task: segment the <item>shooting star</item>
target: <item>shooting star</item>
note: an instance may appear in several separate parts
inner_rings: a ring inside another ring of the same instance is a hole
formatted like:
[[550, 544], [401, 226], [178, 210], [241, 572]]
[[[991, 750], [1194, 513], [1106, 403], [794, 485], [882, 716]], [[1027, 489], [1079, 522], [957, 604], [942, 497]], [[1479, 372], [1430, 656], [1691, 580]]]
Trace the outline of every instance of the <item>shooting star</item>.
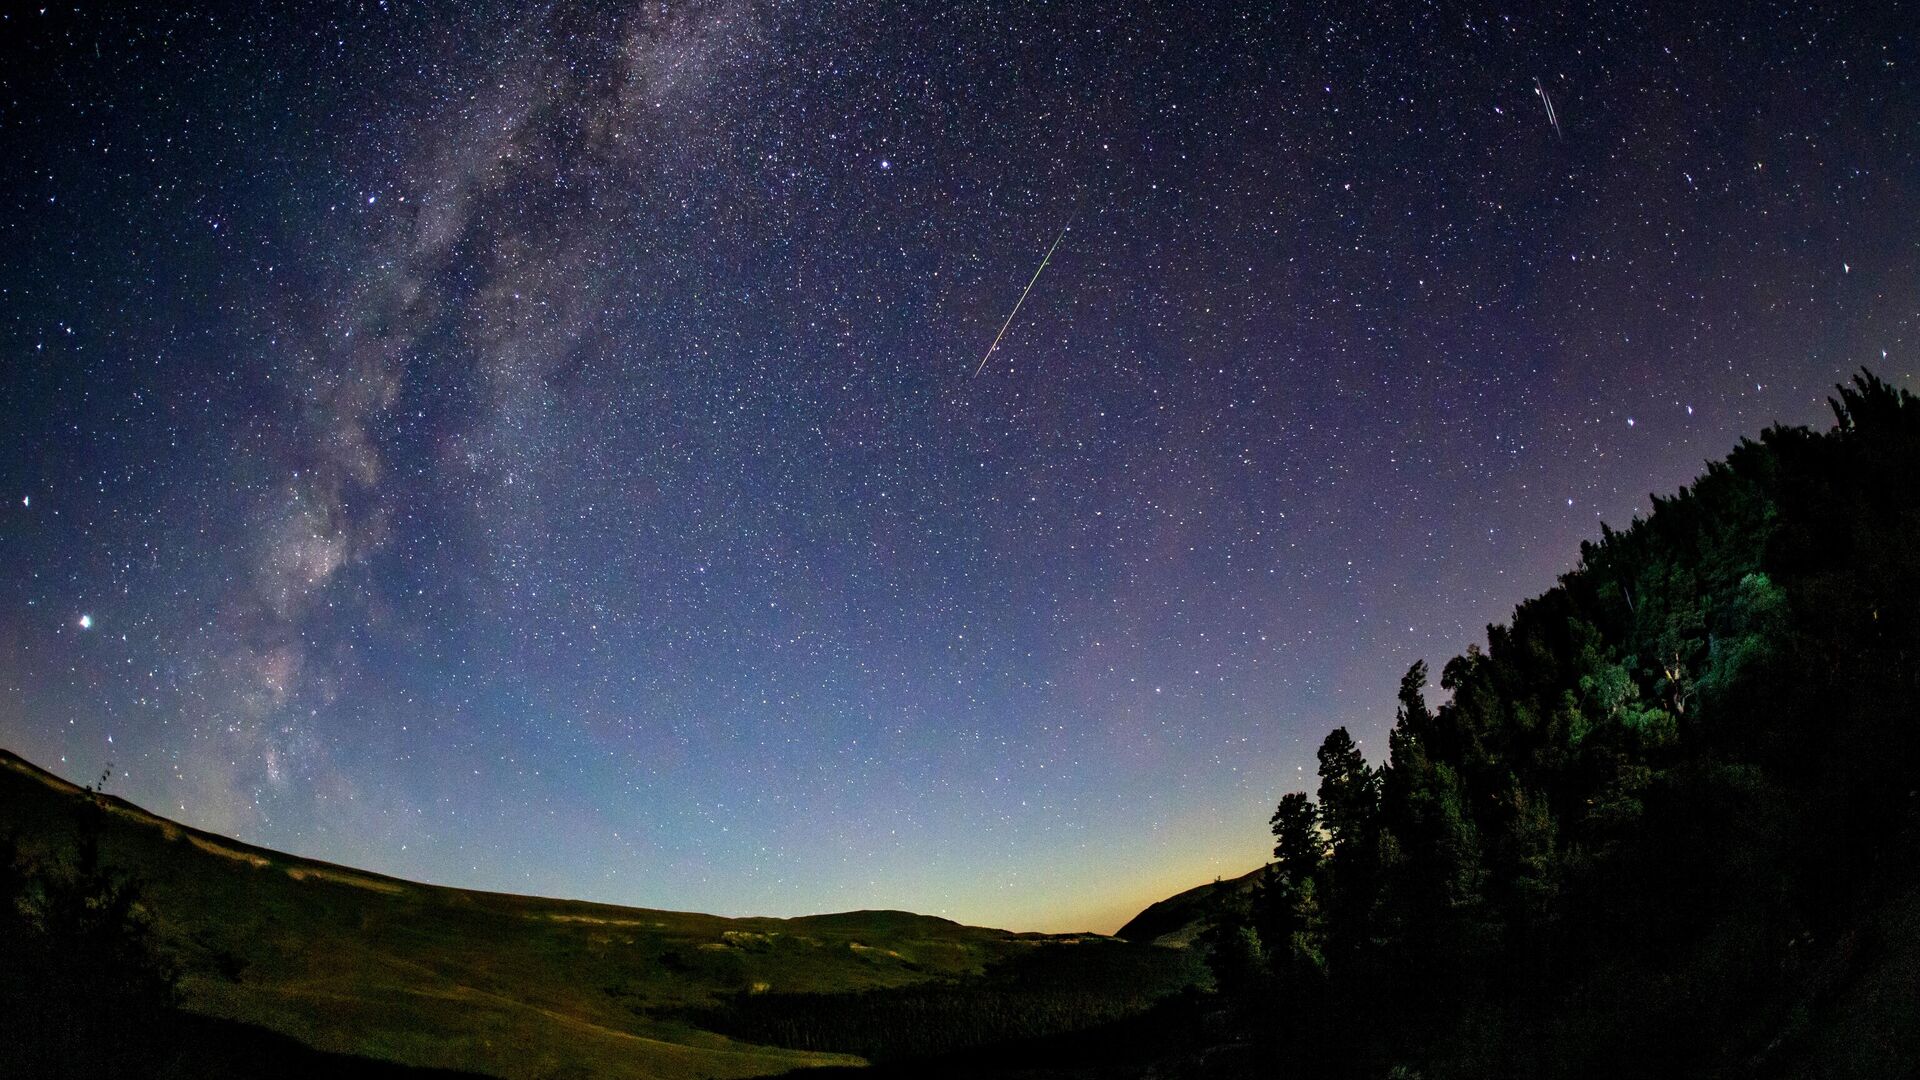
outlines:
[[1070, 215], [1046, 253], [996, 335], [977, 367], [972, 377], [977, 378], [982, 371], [1001, 341], [1024, 302], [1070, 228], [1074, 215]]
[[1558, 138], [1564, 138], [1553, 102], [1541, 79], [1535, 76], [1536, 91], [1544, 105], [1547, 117]]

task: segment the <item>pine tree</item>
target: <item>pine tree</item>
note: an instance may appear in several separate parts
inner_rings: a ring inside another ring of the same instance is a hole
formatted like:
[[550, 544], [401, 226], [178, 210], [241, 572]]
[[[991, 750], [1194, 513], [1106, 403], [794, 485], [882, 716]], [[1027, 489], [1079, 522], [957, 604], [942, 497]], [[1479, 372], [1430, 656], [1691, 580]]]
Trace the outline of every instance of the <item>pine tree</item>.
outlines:
[[1331, 732], [1318, 750], [1321, 818], [1329, 836], [1333, 857], [1336, 861], [1367, 846], [1378, 823], [1380, 777], [1368, 764], [1345, 728], [1340, 726]]

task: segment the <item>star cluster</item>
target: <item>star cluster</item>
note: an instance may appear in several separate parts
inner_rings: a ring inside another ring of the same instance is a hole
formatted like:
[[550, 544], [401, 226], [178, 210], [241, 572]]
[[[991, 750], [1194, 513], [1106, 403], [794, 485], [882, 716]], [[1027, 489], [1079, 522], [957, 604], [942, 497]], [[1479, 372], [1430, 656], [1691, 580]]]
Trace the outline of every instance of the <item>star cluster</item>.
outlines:
[[[1861, 364], [1910, 385], [1920, 279], [1920, 101], [1913, 20], [1885, 12], [1606, 5], [1581, 12], [1426, 5], [1140, 5], [406, 4], [393, 1], [181, 11], [55, 6], [5, 16], [0, 88], [0, 743], [77, 779], [115, 765], [113, 790], [182, 820], [306, 854], [450, 884], [741, 914], [895, 906], [1014, 928], [1112, 928], [1148, 899], [1261, 862], [1271, 802], [1309, 778], [1319, 735], [1344, 723], [1377, 753], [1405, 666], [1454, 654], [1572, 563], [1577, 546], [1769, 422], [1819, 422], [1826, 388]], [[977, 377], [972, 372], [1056, 235], [1062, 240]]]

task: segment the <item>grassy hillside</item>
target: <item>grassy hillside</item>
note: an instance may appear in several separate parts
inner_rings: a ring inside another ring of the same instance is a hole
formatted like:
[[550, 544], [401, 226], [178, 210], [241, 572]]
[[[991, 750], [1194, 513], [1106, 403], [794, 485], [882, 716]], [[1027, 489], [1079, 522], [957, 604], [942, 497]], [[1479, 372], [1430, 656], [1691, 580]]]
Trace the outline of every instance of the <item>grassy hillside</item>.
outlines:
[[[109, 797], [104, 852], [107, 861], [143, 879], [159, 938], [183, 969], [183, 1004], [192, 1012], [256, 1024], [326, 1051], [509, 1077], [734, 1077], [861, 1061], [847, 1054], [778, 1048], [731, 1039], [696, 1026], [696, 1019], [743, 997], [838, 994], [973, 977], [1011, 958], [1076, 948], [1134, 949], [1119, 942], [1011, 934], [903, 912], [857, 912], [792, 919], [741, 919], [468, 891], [424, 885], [253, 847], [169, 821]], [[82, 790], [0, 750], [0, 830], [19, 832], [28, 851], [58, 852], [70, 843]], [[1155, 949], [1140, 962], [1176, 968], [1181, 960]]]

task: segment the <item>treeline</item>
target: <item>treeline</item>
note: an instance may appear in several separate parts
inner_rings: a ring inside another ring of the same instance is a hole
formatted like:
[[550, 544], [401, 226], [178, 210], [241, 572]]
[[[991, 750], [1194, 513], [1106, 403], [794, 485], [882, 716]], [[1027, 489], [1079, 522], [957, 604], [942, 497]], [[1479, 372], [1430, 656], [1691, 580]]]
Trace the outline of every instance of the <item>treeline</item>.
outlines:
[[982, 976], [917, 983], [902, 987], [831, 993], [737, 993], [709, 1006], [677, 1010], [673, 1016], [703, 1028], [747, 1041], [804, 1050], [852, 1053], [876, 1062], [924, 1058], [1089, 1029], [1142, 1014], [1156, 1001], [1192, 985], [1196, 972], [1176, 955], [1149, 947], [1110, 941], [1087, 941], [1075, 944], [1036, 944], [1030, 952], [995, 964]]
[[[1847, 963], [1862, 919], [1915, 887], [1920, 729], [1920, 400], [1863, 372], [1833, 400], [1833, 430], [1773, 427], [1625, 530], [1583, 546], [1578, 567], [1439, 673], [1445, 704], [1430, 706], [1423, 663], [1405, 673], [1385, 763], [1371, 765], [1342, 728], [1320, 746], [1318, 791], [1287, 794], [1272, 817], [1276, 859], [1249, 902], [1224, 914], [1205, 936], [1219, 986], [1266, 1055], [1304, 1076], [1661, 1076], [1765, 1073], [1819, 1022], [1813, 990]], [[1911, 1023], [1864, 1059], [1900, 1061]]]

